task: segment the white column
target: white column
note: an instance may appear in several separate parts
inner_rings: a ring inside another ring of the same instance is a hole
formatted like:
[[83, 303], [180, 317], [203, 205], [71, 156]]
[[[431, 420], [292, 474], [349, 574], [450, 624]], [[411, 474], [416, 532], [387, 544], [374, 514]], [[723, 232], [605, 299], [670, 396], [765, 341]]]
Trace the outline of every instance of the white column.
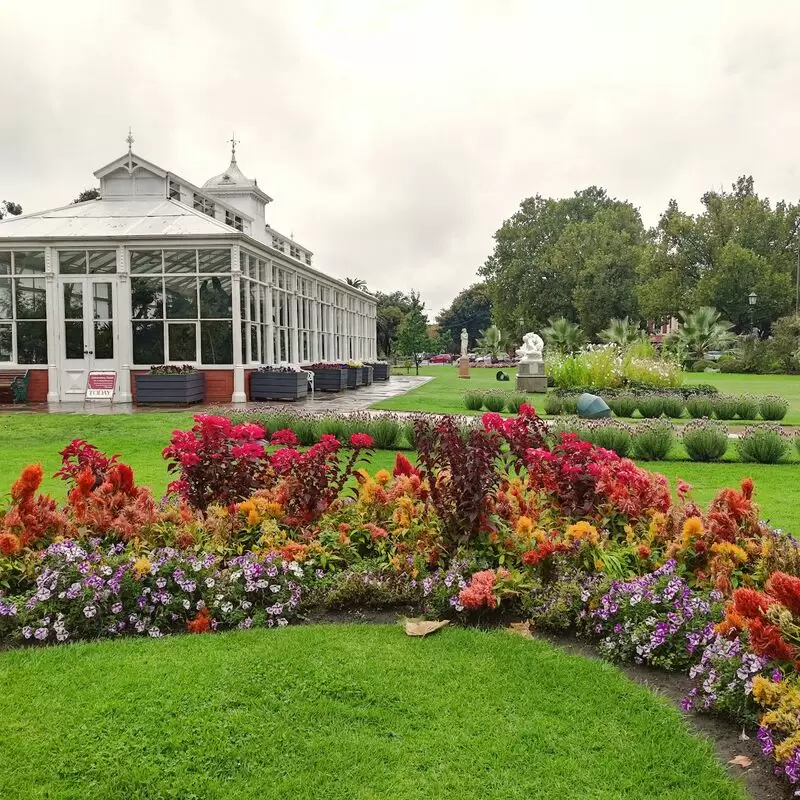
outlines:
[[117, 332], [116, 340], [118, 349], [117, 360], [119, 367], [119, 373], [117, 387], [117, 402], [124, 403], [130, 403], [133, 399], [131, 389], [131, 377], [130, 373], [133, 360], [132, 347], [132, 302], [126, 250], [124, 246], [118, 246], [116, 255], [117, 271], [116, 291], [117, 295], [116, 318], [114, 322]]
[[269, 281], [266, 288], [266, 307], [267, 318], [265, 321], [267, 324], [266, 341], [264, 345], [265, 350], [264, 363], [268, 365], [275, 365], [274, 332], [274, 321], [273, 284], [270, 270]]
[[319, 293], [316, 283], [314, 289], [315, 298], [310, 302], [311, 310], [311, 348], [310, 357], [312, 362], [318, 362], [320, 359], [320, 326], [319, 322], [320, 308]]
[[244, 365], [242, 361], [242, 345], [241, 332], [242, 314], [240, 292], [241, 279], [239, 255], [239, 245], [234, 245], [231, 249], [232, 303], [233, 329], [232, 333], [233, 347], [233, 392], [231, 398], [232, 403], [246, 402], [246, 396], [244, 382]]
[[47, 403], [57, 403], [60, 399], [60, 375], [59, 370], [62, 358], [60, 347], [60, 320], [57, 273], [56, 252], [52, 247], [45, 247], [45, 267], [47, 322], [47, 344], [48, 382]]
[[299, 363], [298, 318], [298, 306], [299, 298], [296, 286], [296, 276], [295, 278], [295, 289], [287, 294], [290, 304], [289, 310], [290, 312], [290, 362], [294, 364]]

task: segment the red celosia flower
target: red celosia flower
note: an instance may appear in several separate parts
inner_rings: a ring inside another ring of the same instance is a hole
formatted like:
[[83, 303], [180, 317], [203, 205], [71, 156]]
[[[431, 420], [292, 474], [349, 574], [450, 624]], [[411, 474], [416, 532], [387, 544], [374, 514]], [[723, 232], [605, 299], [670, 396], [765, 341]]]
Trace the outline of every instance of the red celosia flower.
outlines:
[[750, 621], [748, 627], [750, 642], [755, 654], [778, 661], [795, 661], [795, 649], [785, 641], [778, 626], [764, 623], [760, 618]]
[[473, 574], [467, 586], [459, 592], [459, 600], [466, 609], [476, 610], [485, 606], [489, 608], [495, 608], [497, 603], [493, 590], [496, 579], [495, 573], [490, 569]]
[[350, 445], [355, 449], [366, 449], [374, 447], [374, 441], [372, 437], [364, 433], [353, 433], [350, 438]]
[[370, 532], [371, 538], [373, 542], [379, 539], [384, 539], [388, 537], [388, 532], [383, 528], [376, 525], [372, 523], [365, 523], [364, 528]]
[[648, 560], [651, 556], [651, 549], [644, 545], [640, 545], [637, 550], [637, 555], [639, 559], [644, 560]]
[[0, 533], [0, 553], [5, 556], [9, 556], [21, 550], [19, 538], [13, 534], [8, 532]]
[[302, 561], [304, 558], [307, 551], [307, 546], [291, 541], [279, 549], [282, 559], [288, 562], [295, 561]]
[[12, 484], [11, 495], [13, 501], [18, 502], [26, 498], [32, 498], [39, 487], [43, 477], [43, 471], [41, 465], [37, 464], [32, 464], [24, 468], [19, 478]]
[[794, 616], [800, 616], [800, 578], [792, 576], [782, 572], [775, 572], [770, 577], [766, 585], [767, 592], [779, 601], [784, 606], [791, 611]]
[[289, 428], [276, 431], [270, 436], [270, 443], [274, 445], [280, 445], [288, 447], [296, 447], [298, 443], [297, 437], [295, 435]]
[[193, 619], [187, 622], [187, 628], [190, 633], [202, 633], [211, 631], [211, 621], [209, 612], [207, 608], [203, 608]]
[[752, 478], [749, 477], [744, 479], [741, 483], [741, 493], [744, 499], [749, 500], [751, 499], [753, 494], [754, 484]]
[[396, 456], [395, 464], [393, 474], [395, 477], [402, 476], [413, 476], [420, 477], [421, 474], [419, 470], [412, 465], [406, 456], [398, 452]]
[[176, 538], [176, 547], [180, 550], [186, 550], [194, 546], [196, 542], [195, 538], [190, 532], [181, 532]]
[[734, 590], [733, 597], [735, 610], [746, 619], [750, 620], [761, 619], [763, 615], [770, 603], [769, 598], [762, 593], [748, 588], [742, 588]]

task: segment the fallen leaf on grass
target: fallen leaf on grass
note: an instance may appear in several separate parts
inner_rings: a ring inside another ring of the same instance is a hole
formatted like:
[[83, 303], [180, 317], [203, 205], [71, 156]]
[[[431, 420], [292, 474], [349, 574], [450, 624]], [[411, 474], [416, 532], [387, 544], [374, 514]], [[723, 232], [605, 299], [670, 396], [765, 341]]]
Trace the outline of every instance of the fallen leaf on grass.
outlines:
[[531, 626], [530, 621], [521, 622], [514, 622], [510, 623], [507, 629], [507, 632], [527, 638], [533, 638], [531, 631]]
[[405, 633], [410, 636], [425, 636], [441, 629], [449, 624], [448, 620], [439, 621], [417, 620], [406, 620], [405, 625]]
[[749, 768], [752, 764], [752, 759], [744, 755], [739, 755], [726, 762], [731, 765], [737, 765], [743, 768]]

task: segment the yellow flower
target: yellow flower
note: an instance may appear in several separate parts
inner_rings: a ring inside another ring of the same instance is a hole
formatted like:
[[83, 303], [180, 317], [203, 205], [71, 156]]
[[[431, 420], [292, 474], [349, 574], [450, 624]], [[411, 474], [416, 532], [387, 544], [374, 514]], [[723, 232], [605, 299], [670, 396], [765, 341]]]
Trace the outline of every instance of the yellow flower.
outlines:
[[151, 569], [151, 563], [148, 558], [142, 556], [137, 559], [134, 563], [134, 571], [138, 578], [149, 573]]
[[690, 517], [683, 523], [682, 534], [682, 543], [684, 548], [690, 547], [693, 541], [703, 535], [704, 531], [702, 521], [699, 517]]
[[666, 516], [661, 512], [655, 511], [652, 515], [648, 530], [648, 535], [651, 540], [663, 532], [664, 527], [666, 523]]
[[377, 471], [375, 475], [375, 480], [379, 485], [383, 486], [387, 484], [391, 479], [391, 475], [386, 469], [382, 469]]
[[740, 547], [732, 543], [726, 542], [715, 543], [712, 547], [712, 553], [724, 558], [729, 557], [733, 562], [741, 564], [746, 563], [748, 559], [748, 555], [746, 551]]
[[529, 517], [524, 515], [519, 517], [515, 527], [516, 534], [522, 537], [530, 537], [533, 533], [534, 528], [532, 519]]
[[597, 529], [592, 525], [586, 521], [581, 521], [567, 527], [565, 537], [567, 542], [586, 539], [595, 544], [599, 539], [599, 535]]
[[603, 571], [604, 567], [604, 562], [600, 559], [596, 559], [594, 563], [594, 566], [597, 571]]
[[264, 511], [265, 516], [276, 518], [282, 516], [284, 511], [283, 507], [280, 502], [274, 501], [270, 501], [265, 504]]

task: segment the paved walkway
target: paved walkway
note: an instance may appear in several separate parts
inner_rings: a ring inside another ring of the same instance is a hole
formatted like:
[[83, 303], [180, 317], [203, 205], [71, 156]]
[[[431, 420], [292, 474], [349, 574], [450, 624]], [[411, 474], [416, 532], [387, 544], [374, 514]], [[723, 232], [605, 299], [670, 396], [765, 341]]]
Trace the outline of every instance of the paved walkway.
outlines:
[[318, 413], [363, 411], [373, 404], [385, 399], [403, 394], [431, 380], [431, 376], [393, 375], [386, 381], [376, 382], [369, 386], [335, 393], [315, 392], [314, 398], [293, 402], [250, 402], [238, 404], [198, 404], [189, 406], [117, 404], [98, 401], [64, 403], [16, 404], [0, 404], [0, 414], [13, 413], [27, 414], [34, 413], [95, 414], [102, 415], [162, 412], [201, 411], [211, 409], [244, 410], [253, 408], [264, 409], [308, 411]]

